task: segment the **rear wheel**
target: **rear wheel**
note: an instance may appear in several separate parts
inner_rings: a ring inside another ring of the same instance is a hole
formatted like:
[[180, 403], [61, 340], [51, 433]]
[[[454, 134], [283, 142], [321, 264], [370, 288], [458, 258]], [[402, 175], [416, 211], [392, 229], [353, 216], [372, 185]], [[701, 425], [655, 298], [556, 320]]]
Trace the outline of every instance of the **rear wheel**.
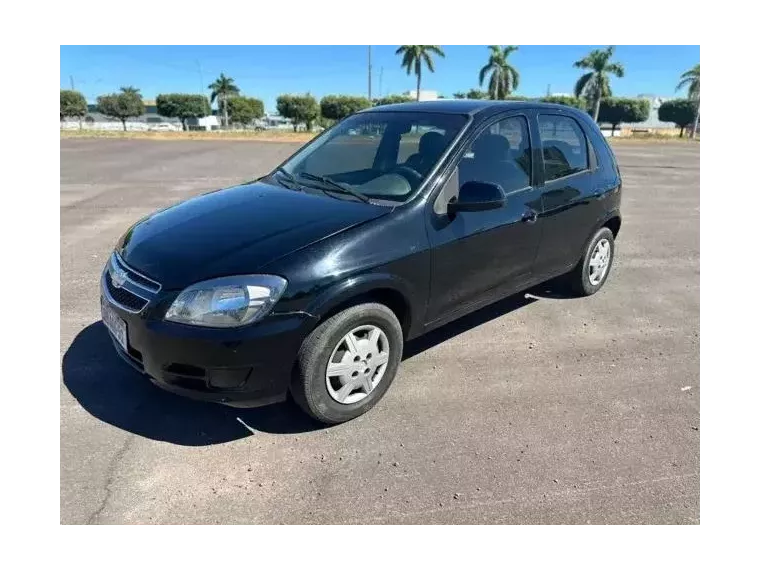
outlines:
[[299, 353], [297, 370], [290, 389], [294, 399], [304, 411], [323, 423], [334, 424], [347, 421], [365, 413], [375, 405], [388, 389], [396, 374], [403, 350], [403, 333], [399, 322], [394, 313], [384, 305], [376, 303], [366, 303], [346, 309], [323, 322], [306, 338]]
[[570, 275], [570, 285], [574, 292], [582, 296], [588, 296], [597, 292], [605, 283], [609, 275], [614, 256], [614, 236], [609, 228], [603, 227], [590, 239], [585, 249], [583, 257]]

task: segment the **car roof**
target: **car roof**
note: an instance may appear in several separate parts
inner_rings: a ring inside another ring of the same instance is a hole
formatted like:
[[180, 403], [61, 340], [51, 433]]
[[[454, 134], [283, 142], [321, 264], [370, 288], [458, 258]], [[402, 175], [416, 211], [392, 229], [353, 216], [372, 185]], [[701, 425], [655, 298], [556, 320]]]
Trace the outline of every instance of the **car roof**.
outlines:
[[440, 99], [431, 101], [416, 101], [385, 105], [368, 108], [361, 112], [431, 112], [453, 114], [475, 115], [483, 111], [495, 112], [529, 108], [573, 110], [569, 106], [533, 101], [508, 101], [465, 99]]

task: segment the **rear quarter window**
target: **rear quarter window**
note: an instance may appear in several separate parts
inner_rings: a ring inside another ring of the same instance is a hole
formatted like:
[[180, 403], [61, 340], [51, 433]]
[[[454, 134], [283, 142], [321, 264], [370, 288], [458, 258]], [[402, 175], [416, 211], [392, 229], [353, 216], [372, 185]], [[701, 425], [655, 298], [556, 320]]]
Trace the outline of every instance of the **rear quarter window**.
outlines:
[[619, 176], [620, 172], [616, 157], [612, 149], [606, 139], [600, 134], [596, 137], [599, 141], [595, 141], [595, 147], [600, 165], [604, 165], [605, 163], [610, 166]]
[[542, 114], [538, 116], [539, 132], [542, 147], [545, 175], [545, 181], [550, 181], [584, 171], [589, 169], [589, 148], [587, 139], [583, 130], [574, 118], [562, 115]]
[[619, 169], [616, 157], [610, 145], [596, 124], [590, 124], [586, 124], [584, 129], [588, 137], [589, 151], [596, 158], [597, 168], [610, 169], [619, 175]]

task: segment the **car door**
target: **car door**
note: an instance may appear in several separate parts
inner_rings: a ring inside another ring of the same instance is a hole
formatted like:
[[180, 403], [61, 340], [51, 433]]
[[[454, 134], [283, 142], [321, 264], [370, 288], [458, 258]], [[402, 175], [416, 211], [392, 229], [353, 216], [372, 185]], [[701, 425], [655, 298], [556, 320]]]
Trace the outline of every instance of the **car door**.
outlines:
[[[529, 119], [524, 113], [498, 117], [484, 126], [460, 152], [449, 172], [447, 181], [429, 209], [428, 232], [431, 249], [431, 284], [426, 323], [431, 326], [472, 310], [529, 281], [541, 236], [540, 193], [533, 187], [534, 171], [534, 157]], [[468, 180], [498, 184], [505, 193], [505, 204], [499, 208], [488, 211], [447, 213], [447, 203], [457, 198], [460, 189]]]
[[541, 199], [541, 216], [543, 224], [543, 236], [534, 269], [536, 276], [551, 276], [569, 269], [577, 263], [579, 256], [598, 215], [596, 207], [594, 177], [597, 161], [586, 134], [578, 121], [567, 113], [541, 112], [536, 115], [535, 128], [540, 146], [541, 180], [539, 184]]

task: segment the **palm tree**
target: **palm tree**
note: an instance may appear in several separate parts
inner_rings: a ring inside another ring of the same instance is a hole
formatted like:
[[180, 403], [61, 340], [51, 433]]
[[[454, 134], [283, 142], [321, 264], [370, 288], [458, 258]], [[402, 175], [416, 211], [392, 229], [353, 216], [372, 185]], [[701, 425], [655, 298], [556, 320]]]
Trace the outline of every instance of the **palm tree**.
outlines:
[[227, 100], [232, 96], [239, 94], [240, 90], [234, 83], [234, 79], [225, 76], [222, 72], [218, 79], [207, 87], [212, 90], [211, 97], [211, 104], [217, 99], [219, 100], [219, 105], [223, 112], [224, 124], [226, 128], [228, 125], [228, 119]]
[[509, 55], [518, 49], [518, 46], [504, 46], [503, 48], [497, 45], [491, 45], [489, 48], [491, 52], [487, 64], [480, 70], [479, 77], [479, 84], [482, 86], [487, 75], [490, 73], [490, 78], [488, 86], [488, 91], [490, 98], [496, 100], [504, 98], [517, 88], [519, 84], [519, 74], [515, 68], [509, 64], [507, 60]]
[[695, 66], [681, 75], [680, 80], [676, 88], [677, 91], [686, 86], [688, 86], [688, 99], [696, 103], [697, 107], [694, 125], [692, 130], [691, 137], [695, 138], [699, 122], [700, 104], [700, 64], [696, 64]]
[[405, 67], [408, 75], [412, 74], [412, 68], [417, 78], [417, 101], [420, 101], [420, 91], [423, 60], [430, 72], [434, 72], [434, 67], [431, 55], [432, 54], [442, 57], [446, 57], [440, 46], [432, 45], [402, 45], [396, 50], [395, 54], [403, 54], [402, 63], [402, 67]]
[[574, 63], [574, 67], [591, 70], [580, 77], [575, 86], [575, 97], [583, 96], [594, 104], [594, 120], [598, 121], [601, 98], [611, 96], [611, 90], [609, 80], [609, 73], [622, 78], [625, 70], [619, 62], [609, 62], [614, 52], [614, 45], [607, 48], [592, 50], [586, 57]]

